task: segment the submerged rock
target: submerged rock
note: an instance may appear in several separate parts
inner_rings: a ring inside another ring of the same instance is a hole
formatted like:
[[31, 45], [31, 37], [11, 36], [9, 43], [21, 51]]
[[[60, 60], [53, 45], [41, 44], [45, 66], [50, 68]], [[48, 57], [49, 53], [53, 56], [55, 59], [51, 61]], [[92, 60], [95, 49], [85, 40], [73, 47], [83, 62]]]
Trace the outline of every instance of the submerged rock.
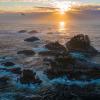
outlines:
[[20, 78], [20, 82], [23, 84], [36, 83], [41, 83], [41, 80], [38, 78], [36, 78], [36, 73], [35, 73], [31, 70], [23, 70], [22, 72], [22, 76]]
[[49, 32], [46, 34], [53, 34], [53, 32]]
[[7, 84], [8, 86], [8, 80], [9, 82], [10, 78], [6, 76], [2, 76], [4, 77], [0, 77], [0, 89], [6, 88], [5, 87]]
[[28, 31], [26, 30], [22, 30], [18, 31], [18, 33], [24, 33]]
[[38, 33], [38, 31], [37, 30], [33, 30], [27, 33], [30, 33], [28, 34]]
[[46, 43], [45, 48], [48, 48], [50, 50], [62, 52], [66, 52], [66, 48], [62, 45], [58, 43], [60, 42], [52, 42], [47, 44]]
[[12, 62], [6, 62], [1, 64], [4, 66], [8, 66], [7, 67], [16, 65]]
[[69, 51], [79, 51], [88, 53], [92, 55], [94, 55], [98, 53], [98, 51], [92, 46], [91, 45], [90, 40], [88, 36], [88, 35], [79, 34], [79, 35], [74, 36], [70, 41], [66, 43], [66, 46]]
[[36, 53], [34, 51], [30, 50], [24, 50], [22, 51], [18, 51], [17, 54], [23, 54], [27, 56], [32, 56]]
[[27, 38], [23, 41], [32, 42], [39, 41], [40, 39], [36, 37], [29, 37], [31, 38]]

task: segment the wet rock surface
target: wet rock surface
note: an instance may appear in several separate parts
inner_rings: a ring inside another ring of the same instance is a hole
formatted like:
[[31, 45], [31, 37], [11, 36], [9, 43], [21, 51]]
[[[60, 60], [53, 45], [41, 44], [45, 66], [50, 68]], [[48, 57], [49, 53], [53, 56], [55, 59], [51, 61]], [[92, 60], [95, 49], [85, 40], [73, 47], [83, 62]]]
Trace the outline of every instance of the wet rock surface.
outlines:
[[[93, 47], [92, 47], [89, 39], [88, 36], [82, 35], [79, 34], [71, 39], [67, 44], [66, 42], [66, 47], [58, 42], [51, 42], [40, 45], [34, 43], [32, 46], [33, 50], [24, 50], [16, 52], [18, 54], [22, 54], [27, 56], [16, 55], [16, 57], [0, 57], [0, 99], [3, 100], [55, 100], [89, 100], [87, 99], [95, 100], [95, 98], [100, 99], [100, 64], [96, 63], [91, 60], [91, 58], [98, 54], [97, 50]], [[40, 40], [40, 39], [36, 37], [27, 38], [24, 42], [26, 43], [25, 41], [30, 42], [32, 42]], [[25, 59], [26, 61], [27, 62], [23, 63]]]
[[8, 78], [10, 77], [0, 77], [0, 87], [2, 83], [3, 85], [7, 84], [10, 79]]
[[23, 84], [36, 83], [41, 83], [41, 79], [40, 81], [38, 77], [37, 79], [35, 75], [37, 74], [31, 70], [24, 70], [23, 69], [22, 74], [20, 78], [20, 82]]
[[38, 31], [37, 30], [33, 30], [27, 33], [31, 34], [38, 33]]
[[22, 30], [18, 31], [18, 33], [24, 33], [28, 31], [26, 30]]
[[32, 37], [24, 39], [24, 41], [31, 42], [39, 41], [40, 39], [36, 37]]
[[4, 63], [0, 64], [6, 66], [7, 66], [7, 67], [16, 65], [12, 62], [6, 62]]
[[50, 43], [49, 42], [46, 46], [45, 44], [45, 48], [48, 48], [50, 50], [57, 51], [61, 52], [59, 51], [63, 52], [66, 51], [66, 48], [58, 42], [54, 42]]
[[93, 100], [97, 97], [99, 100], [100, 98], [100, 96], [98, 92], [96, 94], [96, 89], [95, 85], [91, 84], [93, 85], [87, 85], [83, 87], [81, 87], [77, 85], [59, 85], [61, 84], [57, 85], [52, 89], [48, 89], [43, 91], [42, 89], [42, 92], [40, 92], [43, 98], [43, 100], [86, 100], [90, 99]]
[[23, 54], [27, 56], [32, 56], [36, 53], [34, 51], [30, 50], [24, 50], [22, 51], [18, 51], [17, 54]]
[[85, 59], [85, 61], [81, 59], [80, 61], [80, 59], [76, 59], [71, 56], [67, 54], [66, 56], [61, 56], [63, 55], [56, 57], [54, 58], [56, 59], [51, 60], [53, 59], [49, 60], [51, 59], [48, 60], [49, 64], [49, 65], [52, 67], [45, 71], [47, 74], [49, 78], [59, 77], [60, 76], [65, 75], [70, 79], [76, 79], [83, 80], [87, 80], [93, 78], [91, 79], [96, 78], [100, 78], [100, 73], [99, 75], [100, 71], [100, 65], [86, 61]]
[[[100, 64], [98, 64], [91, 62], [90, 57], [90, 56], [95, 55], [98, 53], [96, 49], [95, 48], [91, 46], [90, 41], [88, 36], [86, 35], [78, 34], [80, 35], [75, 36], [66, 44], [68, 49], [69, 50], [64, 52], [57, 54], [59, 55], [54, 56], [54, 57], [53, 61], [52, 59], [48, 61], [50, 66], [52, 67], [48, 69], [45, 72], [48, 76], [50, 79], [61, 76], [65, 75], [70, 79], [84, 80], [88, 80], [93, 79], [100, 78]], [[53, 44], [53, 47], [51, 43], [49, 47], [48, 45], [46, 46], [50, 49], [55, 47], [57, 45]], [[58, 43], [57, 44], [58, 46]]]
[[79, 34], [79, 35], [74, 36], [70, 41], [66, 43], [66, 47], [67, 47], [69, 51], [79, 51], [91, 54], [92, 55], [98, 54], [97, 53], [98, 51], [92, 46], [91, 45], [90, 39], [89, 39], [88, 35]]

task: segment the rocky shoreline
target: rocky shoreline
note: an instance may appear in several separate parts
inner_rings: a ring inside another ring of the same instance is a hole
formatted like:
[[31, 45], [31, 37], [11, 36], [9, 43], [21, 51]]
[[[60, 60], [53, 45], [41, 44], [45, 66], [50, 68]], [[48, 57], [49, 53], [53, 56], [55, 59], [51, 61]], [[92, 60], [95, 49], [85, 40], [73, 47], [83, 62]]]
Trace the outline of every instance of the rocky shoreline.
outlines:
[[[37, 59], [35, 64], [32, 62], [32, 67], [33, 65], [38, 68], [38, 65], [41, 65], [44, 69], [42, 70], [42, 74], [37, 74], [38, 72], [34, 67], [28, 68], [24, 68], [22, 64], [19, 64], [19, 66], [16, 62], [12, 62], [14, 58], [9, 59], [11, 58], [1, 57], [0, 60], [0, 74], [1, 72], [0, 79], [0, 96], [3, 90], [5, 94], [5, 98], [7, 95], [10, 99], [9, 100], [60, 100], [86, 100], [90, 99], [93, 100], [96, 98], [100, 99], [100, 64], [96, 63], [91, 60], [95, 56], [100, 54], [91, 44], [89, 37], [87, 35], [79, 34], [70, 39], [65, 45], [60, 44], [58, 41], [44, 44], [42, 46], [31, 49], [17, 51], [15, 55], [19, 55], [19, 57], [23, 57], [28, 60], [26, 65], [27, 67], [27, 64], [34, 60], [32, 57], [36, 56], [37, 58], [40, 57], [41, 62], [37, 63], [38, 59]], [[35, 43], [43, 41], [37, 37], [33, 36], [25, 39], [22, 41], [29, 43]], [[36, 33], [38, 32], [34, 30], [29, 32], [31, 34]], [[71, 84], [72, 83], [74, 83], [71, 81], [75, 81], [77, 83], [77, 81], [81, 83], [77, 84]], [[27, 30], [22, 30], [18, 32], [21, 33], [25, 33], [26, 31]], [[99, 83], [92, 82], [90, 81], [95, 80], [99, 81]], [[61, 82], [53, 82], [53, 80], [55, 80], [57, 79]], [[1, 96], [0, 99], [2, 100], [3, 96]], [[70, 81], [70, 84], [69, 84], [68, 85], [68, 81]], [[62, 81], [64, 79], [64, 85]], [[24, 84], [26, 86], [23, 88]], [[64, 78], [65, 76], [66, 78], [65, 80]], [[85, 85], [80, 84], [82, 83], [84, 84]], [[88, 84], [85, 84], [83, 83], [87, 83]], [[43, 79], [40, 78], [43, 77]], [[25, 90], [25, 91], [22, 90], [26, 89]], [[13, 91], [14, 93], [11, 92]]]

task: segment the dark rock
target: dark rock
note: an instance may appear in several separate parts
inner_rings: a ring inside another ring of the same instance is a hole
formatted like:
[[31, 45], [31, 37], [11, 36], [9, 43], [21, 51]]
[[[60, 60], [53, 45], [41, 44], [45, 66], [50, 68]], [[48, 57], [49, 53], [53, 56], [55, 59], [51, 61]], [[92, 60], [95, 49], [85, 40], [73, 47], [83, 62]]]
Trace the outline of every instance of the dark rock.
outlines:
[[3, 76], [4, 77], [0, 77], [0, 89], [5, 88], [6, 85], [8, 85], [8, 81], [11, 79], [9, 77]]
[[44, 46], [50, 50], [58, 51], [61, 52], [65, 52], [66, 50], [66, 48], [62, 45], [58, 43], [60, 42], [51, 42], [53, 43], [49, 43], [46, 45]]
[[60, 54], [60, 52], [51, 50], [47, 51], [45, 51], [39, 52], [39, 55], [44, 56], [56, 56]]
[[28, 31], [26, 30], [22, 30], [18, 31], [18, 33], [24, 33]]
[[33, 30], [27, 33], [30, 33], [28, 34], [38, 33], [38, 31], [37, 30]]
[[21, 68], [11, 68], [10, 71], [15, 74], [21, 74]]
[[22, 51], [18, 51], [17, 54], [23, 54], [27, 56], [32, 56], [36, 53], [34, 51], [30, 50], [24, 50]]
[[98, 79], [100, 76], [100, 65], [92, 63], [88, 61], [78, 59], [74, 58], [69, 55], [65, 55], [65, 56], [60, 55], [57, 57], [55, 57], [55, 59], [48, 60], [49, 63], [46, 64], [47, 63], [43, 63], [45, 64], [50, 66], [51, 67], [44, 72], [49, 76], [47, 77], [51, 79], [54, 78], [59, 77], [65, 75], [70, 79], [83, 80]]
[[53, 34], [53, 32], [49, 32], [46, 34]]
[[12, 62], [6, 62], [1, 64], [4, 66], [8, 66], [7, 67], [16, 65]]
[[32, 73], [34, 72], [31, 70], [23, 70], [22, 72], [22, 76], [20, 78], [20, 82], [23, 84], [36, 83], [41, 83], [41, 80], [38, 78], [36, 78], [36, 73]]
[[66, 46], [69, 51], [79, 51], [89, 53], [89, 54], [94, 55], [98, 53], [98, 52], [95, 48], [91, 46], [90, 40], [88, 36], [88, 35], [79, 34], [79, 35], [74, 36], [70, 41], [66, 43]]
[[90, 100], [88, 99], [92, 100], [96, 100], [94, 99], [100, 100], [100, 94], [95, 93], [91, 94], [93, 93], [89, 94], [86, 95], [81, 97], [82, 99], [83, 100]]
[[57, 85], [59, 86], [55, 86], [53, 90], [51, 89], [46, 90], [43, 92], [41, 94], [43, 98], [43, 100], [80, 100], [79, 97], [80, 96], [78, 96], [74, 93], [71, 92], [68, 87], [64, 86], [63, 86]]
[[32, 42], [39, 41], [40, 39], [36, 37], [31, 37], [26, 39], [23, 41]]
[[67, 73], [73, 71], [75, 62], [76, 62], [75, 59], [74, 59], [69, 56], [64, 56], [66, 57], [61, 56], [59, 57], [57, 57], [53, 60], [49, 60], [50, 64], [48, 64], [52, 67], [51, 68], [46, 70], [45, 73], [49, 76], [47, 77], [51, 79], [54, 78], [59, 77], [65, 75], [67, 75]]
[[92, 84], [86, 85], [82, 87], [78, 85], [73, 84], [71, 85], [64, 85], [58, 84], [54, 86], [53, 85], [53, 90], [52, 88], [46, 89], [45, 90], [40, 92], [40, 93], [43, 98], [42, 100], [88, 100], [89, 99], [94, 100], [96, 97], [97, 95], [98, 100], [99, 100], [100, 96], [99, 93], [100, 95], [100, 93], [96, 92], [96, 86]]
[[96, 85], [92, 84], [88, 84], [84, 86], [82, 86], [82, 87], [76, 84], [66, 85], [57, 84], [49, 87], [42, 88], [42, 91], [41, 88], [38, 92], [37, 91], [35, 95], [22, 95], [24, 94], [18, 95], [18, 93], [15, 97], [15, 100], [22, 100], [20, 99], [25, 100], [90, 100], [88, 99], [93, 100], [95, 99], [99, 100], [100, 99], [100, 95], [99, 90], [97, 93], [96, 88], [97, 88]]

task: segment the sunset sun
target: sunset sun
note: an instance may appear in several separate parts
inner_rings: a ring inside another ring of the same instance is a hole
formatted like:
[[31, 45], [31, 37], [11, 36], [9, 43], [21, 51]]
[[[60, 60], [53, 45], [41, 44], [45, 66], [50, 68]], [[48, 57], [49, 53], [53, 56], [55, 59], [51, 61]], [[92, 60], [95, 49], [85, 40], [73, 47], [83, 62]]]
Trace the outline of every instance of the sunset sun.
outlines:
[[72, 4], [72, 2], [68, 2], [64, 1], [66, 2], [56, 2], [56, 6], [58, 10], [61, 14], [63, 14], [68, 11], [71, 10]]

